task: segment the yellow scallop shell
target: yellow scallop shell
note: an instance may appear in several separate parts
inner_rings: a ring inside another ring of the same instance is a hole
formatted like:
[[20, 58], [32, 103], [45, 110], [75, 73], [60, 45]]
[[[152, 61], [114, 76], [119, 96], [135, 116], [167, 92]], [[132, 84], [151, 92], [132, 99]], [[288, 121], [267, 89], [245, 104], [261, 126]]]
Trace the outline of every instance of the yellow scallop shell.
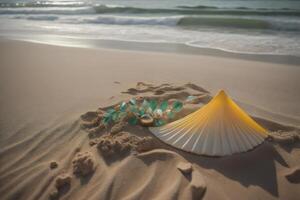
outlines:
[[246, 113], [222, 90], [207, 104], [198, 110], [188, 115], [181, 119], [160, 127], [153, 127], [149, 128], [151, 132], [161, 140], [166, 143], [177, 148], [200, 155], [219, 156], [231, 155], [235, 153], [245, 152], [261, 144], [268, 135], [266, 130], [258, 124]]

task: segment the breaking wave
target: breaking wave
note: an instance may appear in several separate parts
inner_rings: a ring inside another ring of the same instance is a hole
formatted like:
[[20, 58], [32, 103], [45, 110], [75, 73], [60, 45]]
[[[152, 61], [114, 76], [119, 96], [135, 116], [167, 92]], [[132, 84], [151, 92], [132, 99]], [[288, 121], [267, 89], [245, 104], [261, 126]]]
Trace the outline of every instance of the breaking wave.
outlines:
[[201, 6], [194, 7], [182, 6], [175, 8], [145, 8], [131, 7], [121, 6], [99, 5], [93, 5], [80, 3], [70, 4], [63, 4], [55, 3], [49, 4], [44, 3], [20, 4], [5, 4], [1, 3], [0, 6], [0, 14], [63, 14], [67, 15], [74, 14], [135, 14], [167, 14], [190, 15], [247, 15], [256, 16], [254, 15], [263, 16], [300, 16], [300, 10], [284, 9], [254, 9], [241, 7], [228, 9], [215, 7]]
[[229, 17], [190, 16], [185, 16], [147, 17], [133, 16], [135, 17], [116, 16], [112, 15], [92, 16], [94, 15], [83, 17], [78, 18], [72, 17], [67, 17], [62, 18], [54, 15], [20, 15], [13, 18], [17, 19], [38, 20], [50, 21], [59, 20], [64, 23], [77, 24], [93, 24], [116, 25], [122, 25], [127, 26], [134, 25], [165, 26], [169, 26], [185, 28], [210, 27], [218, 28], [218, 27], [222, 28], [226, 27], [228, 28], [251, 29], [273, 30], [300, 31], [300, 23], [286, 22], [285, 23], [281, 22], [271, 22], [266, 20], [260, 19], [239, 18]]
[[143, 14], [157, 14], [161, 13], [172, 14], [177, 14], [192, 15], [201, 14], [210, 15], [208, 14], [215, 15], [225, 15], [223, 14], [230, 15], [262, 15], [275, 16], [279, 15], [286, 16], [300, 16], [300, 10], [289, 10], [285, 9], [279, 10], [270, 10], [250, 9], [229, 9], [213, 7], [203, 6], [199, 7], [198, 5], [197, 9], [181, 9], [184, 8], [183, 6], [172, 9], [154, 8], [145, 8], [129, 7], [115, 6], [113, 7], [104, 5], [100, 5], [93, 8], [98, 12], [96, 13], [102, 13], [100, 14], [109, 13], [120, 13]]
[[90, 23], [116, 25], [155, 25], [178, 26], [191, 26], [195, 27], [200, 26], [226, 27], [245, 28], [250, 28], [265, 29], [272, 28], [268, 22], [261, 20], [252, 19], [232, 18], [198, 17], [175, 16], [165, 17], [130, 17], [108, 16], [101, 16], [94, 18], [84, 19], [73, 23]]

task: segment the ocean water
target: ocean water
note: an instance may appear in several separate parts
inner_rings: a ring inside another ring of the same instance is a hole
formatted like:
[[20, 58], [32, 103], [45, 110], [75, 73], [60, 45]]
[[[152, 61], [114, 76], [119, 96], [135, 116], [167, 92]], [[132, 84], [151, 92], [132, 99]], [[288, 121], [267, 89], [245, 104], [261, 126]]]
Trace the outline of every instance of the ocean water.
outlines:
[[90, 39], [95, 40], [99, 39], [161, 43], [168, 43], [183, 44], [194, 47], [220, 49], [225, 51], [249, 54], [271, 54], [300, 56], [300, 0], [91, 0], [42, 0], [38, 1], [24, 0], [0, 0], [0, 36], [26, 38], [42, 38], [42, 40], [50, 43], [54, 36], [58, 38]]

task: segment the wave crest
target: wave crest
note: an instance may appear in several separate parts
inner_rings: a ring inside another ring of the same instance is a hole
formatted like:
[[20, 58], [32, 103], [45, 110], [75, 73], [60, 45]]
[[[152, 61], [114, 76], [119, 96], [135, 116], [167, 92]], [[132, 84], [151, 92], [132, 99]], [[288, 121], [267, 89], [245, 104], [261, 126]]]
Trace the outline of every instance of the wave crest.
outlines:
[[230, 9], [226, 9], [214, 7], [201, 6], [196, 9], [192, 8], [187, 9], [187, 6], [183, 6], [175, 8], [146, 8], [132, 7], [120, 6], [100, 5], [78, 4], [64, 5], [60, 6], [64, 8], [60, 8], [59, 4], [50, 4], [46, 6], [40, 6], [44, 8], [36, 8], [33, 6], [19, 6], [18, 8], [6, 6], [2, 6], [5, 4], [0, 4], [0, 14], [59, 14], [63, 15], [78, 14], [163, 14], [186, 15], [233, 15], [238, 16], [242, 15], [261, 16], [300, 16], [300, 10], [283, 9], [279, 10], [250, 9], [246, 8]]
[[74, 20], [74, 17], [66, 23], [90, 23], [94, 24], [117, 25], [140, 25], [163, 26], [171, 26], [184, 28], [211, 27], [220, 27], [244, 29], [256, 29], [285, 30], [296, 31], [300, 30], [299, 25], [299, 23], [295, 25], [295, 23], [271, 23], [270, 21], [266, 21], [262, 19], [237, 18], [231, 17], [217, 17], [185, 16], [179, 16], [157, 17], [129, 17], [119, 16], [108, 15], [104, 16], [92, 17]]

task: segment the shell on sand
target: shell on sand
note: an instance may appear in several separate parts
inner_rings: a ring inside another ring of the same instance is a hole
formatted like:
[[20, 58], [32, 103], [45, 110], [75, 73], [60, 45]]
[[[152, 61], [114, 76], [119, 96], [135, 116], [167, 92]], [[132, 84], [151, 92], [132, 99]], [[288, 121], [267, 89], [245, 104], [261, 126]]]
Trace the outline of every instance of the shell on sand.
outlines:
[[244, 152], [249, 150], [262, 143], [268, 135], [266, 130], [258, 124], [249, 116], [222, 90], [206, 105], [193, 113], [190, 114], [181, 119], [160, 127], [151, 127], [150, 131], [160, 139], [170, 145], [183, 150], [197, 154], [215, 156], [220, 156], [231, 155], [235, 153]]
[[152, 126], [154, 121], [154, 120], [150, 115], [147, 114], [143, 115], [140, 119], [140, 123], [144, 126]]

